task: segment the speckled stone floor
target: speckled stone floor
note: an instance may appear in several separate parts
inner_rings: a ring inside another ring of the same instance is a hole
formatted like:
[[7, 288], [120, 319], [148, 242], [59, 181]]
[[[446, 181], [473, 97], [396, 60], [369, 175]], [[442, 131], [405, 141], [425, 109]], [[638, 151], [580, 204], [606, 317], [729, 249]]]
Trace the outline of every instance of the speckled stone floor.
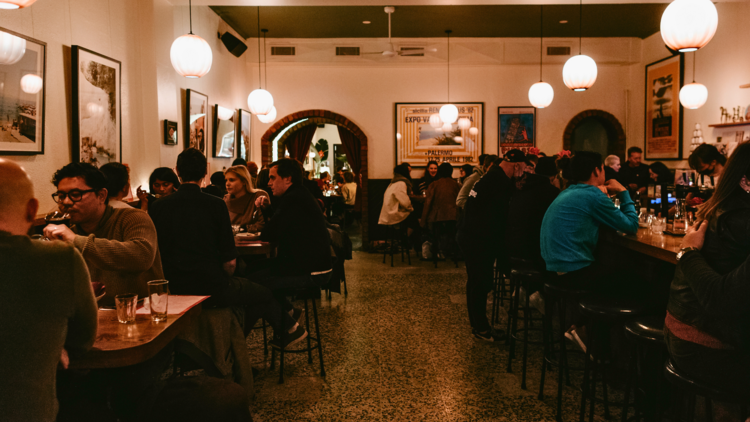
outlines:
[[[255, 382], [256, 397], [253, 406], [254, 422], [281, 421], [555, 421], [557, 371], [548, 372], [544, 401], [537, 399], [541, 367], [541, 346], [531, 346], [529, 356], [527, 390], [520, 389], [521, 365], [520, 353], [513, 365], [513, 373], [506, 373], [508, 345], [476, 341], [471, 334], [466, 314], [464, 265], [455, 268], [452, 262], [441, 262], [436, 270], [431, 262], [419, 262], [412, 256], [412, 265], [402, 264], [398, 258], [394, 268], [382, 263], [382, 255], [355, 252], [354, 259], [347, 262], [348, 296], [334, 294], [332, 299], [323, 298], [319, 306], [327, 377], [320, 377], [317, 354], [309, 365], [306, 355], [287, 355], [284, 384], [278, 384], [278, 363], [275, 370], [270, 370], [270, 358], [263, 355], [261, 330], [254, 330], [248, 340], [253, 366], [262, 370]], [[580, 397], [576, 387], [581, 376], [572, 373], [573, 387], [565, 387], [563, 404], [565, 421], [576, 421]], [[504, 327], [506, 314], [503, 309], [500, 327]], [[619, 412], [613, 409], [613, 417], [619, 420]]]

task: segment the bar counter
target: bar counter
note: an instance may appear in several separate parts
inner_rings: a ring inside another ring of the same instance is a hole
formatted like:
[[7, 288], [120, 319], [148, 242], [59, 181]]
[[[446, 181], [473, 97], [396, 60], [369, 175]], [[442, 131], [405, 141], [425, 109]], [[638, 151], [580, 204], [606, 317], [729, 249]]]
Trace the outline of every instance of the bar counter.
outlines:
[[677, 264], [676, 255], [679, 252], [683, 237], [672, 236], [663, 234], [652, 234], [649, 228], [639, 228], [637, 235], [626, 235], [610, 231], [602, 231], [602, 240], [657, 259], [672, 264]]

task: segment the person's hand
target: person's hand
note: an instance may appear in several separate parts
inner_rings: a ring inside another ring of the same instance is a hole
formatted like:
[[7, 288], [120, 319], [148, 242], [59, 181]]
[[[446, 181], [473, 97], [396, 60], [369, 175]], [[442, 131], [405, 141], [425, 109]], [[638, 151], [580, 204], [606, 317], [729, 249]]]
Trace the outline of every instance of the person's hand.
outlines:
[[63, 225], [58, 225], [50, 224], [43, 229], [43, 233], [48, 239], [53, 240], [61, 240], [68, 243], [72, 243], [76, 235], [67, 226]]
[[256, 198], [255, 205], [257, 208], [261, 208], [261, 209], [265, 208], [270, 205], [270, 199], [266, 196], [258, 196], [260, 197]]
[[626, 191], [626, 188], [615, 179], [611, 179], [606, 182], [605, 187], [606, 185], [607, 191], [611, 194], [615, 194]]
[[687, 233], [683, 239], [681, 246], [681, 249], [692, 247], [696, 248], [700, 250], [704, 244], [705, 236], [707, 230], [709, 225], [705, 219], [699, 222], [688, 228]]
[[642, 187], [636, 191], [640, 194], [642, 194], [646, 193], [647, 188], [646, 187]]
[[631, 189], [636, 189], [638, 188], [637, 184], [633, 183], [632, 183], [628, 185], [628, 188]]
[[62, 367], [62, 369], [68, 369], [70, 361], [68, 353], [67, 353], [66, 349], [63, 348], [61, 354], [59, 362], [60, 367]]
[[147, 191], [141, 189], [142, 185], [139, 185], [139, 186], [136, 191], [137, 197], [142, 201], [147, 201], [148, 199], [148, 192], [145, 192]]

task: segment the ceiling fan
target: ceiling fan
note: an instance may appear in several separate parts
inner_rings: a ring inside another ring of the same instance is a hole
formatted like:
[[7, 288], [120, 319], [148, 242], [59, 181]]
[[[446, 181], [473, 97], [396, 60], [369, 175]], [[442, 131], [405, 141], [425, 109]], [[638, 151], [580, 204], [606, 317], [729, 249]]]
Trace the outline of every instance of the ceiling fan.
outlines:
[[422, 48], [408, 48], [408, 50], [400, 51], [394, 50], [394, 48], [391, 39], [391, 14], [395, 12], [395, 8], [390, 6], [383, 9], [388, 15], [388, 34], [389, 42], [387, 50], [376, 52], [363, 52], [362, 55], [366, 55], [378, 54], [386, 57], [399, 56], [423, 56], [426, 51], [437, 52], [435, 48], [430, 49]]

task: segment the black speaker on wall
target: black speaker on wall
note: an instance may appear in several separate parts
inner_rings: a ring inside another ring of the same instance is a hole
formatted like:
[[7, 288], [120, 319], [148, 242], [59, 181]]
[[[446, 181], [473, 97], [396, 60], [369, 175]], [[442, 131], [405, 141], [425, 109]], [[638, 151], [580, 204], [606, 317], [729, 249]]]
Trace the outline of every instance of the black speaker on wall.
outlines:
[[235, 56], [239, 57], [247, 50], [247, 46], [239, 39], [227, 31], [226, 33], [220, 35], [220, 38], [227, 49], [231, 53]]

